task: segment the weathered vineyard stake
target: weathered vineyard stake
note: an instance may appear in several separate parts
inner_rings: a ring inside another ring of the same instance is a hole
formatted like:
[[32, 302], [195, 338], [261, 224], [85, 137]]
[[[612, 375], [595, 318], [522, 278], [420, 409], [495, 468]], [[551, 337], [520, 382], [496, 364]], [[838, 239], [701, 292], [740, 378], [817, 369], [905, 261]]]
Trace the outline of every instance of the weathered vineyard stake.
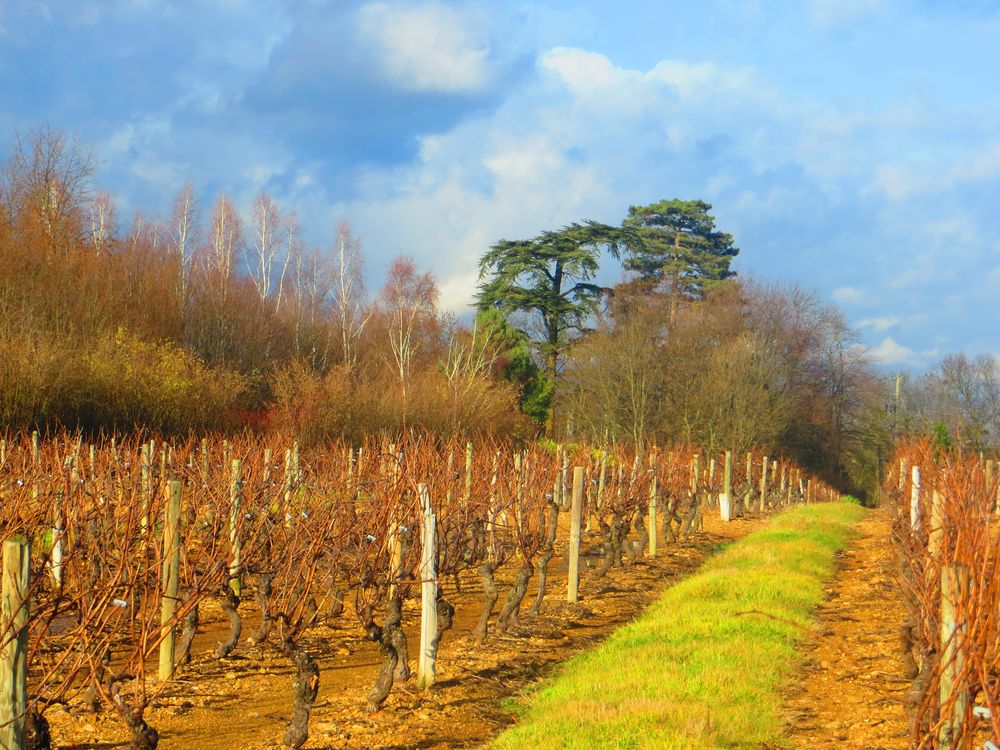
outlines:
[[769, 465], [768, 462], [769, 460], [767, 456], [764, 456], [762, 463], [761, 477], [760, 482], [760, 511], [762, 514], [766, 511], [767, 503], [768, 469]]
[[911, 529], [915, 531], [920, 527], [920, 503], [921, 481], [921, 474], [919, 466], [913, 466], [911, 470], [911, 480], [912, 480], [910, 513]]
[[142, 444], [141, 455], [141, 482], [142, 504], [141, 528], [144, 535], [148, 526], [148, 519], [150, 500], [152, 489], [150, 448], [151, 444]]
[[422, 605], [420, 655], [418, 669], [418, 688], [423, 689], [430, 689], [435, 680], [436, 656], [438, 637], [436, 551], [436, 516], [432, 510], [429, 492], [426, 484], [418, 484], [418, 492], [422, 513], [421, 540], [421, 607]]
[[578, 599], [579, 577], [579, 563], [581, 540], [581, 523], [584, 482], [584, 467], [575, 467], [574, 471], [570, 515], [569, 546], [569, 563], [567, 597], [568, 603], [576, 603]]
[[7, 750], [21, 750], [25, 748], [25, 730], [27, 706], [27, 670], [30, 570], [30, 545], [24, 541], [10, 540], [3, 544], [2, 590], [0, 594], [0, 622], [11, 623], [11, 631], [5, 635], [6, 642], [0, 652], [0, 748]]
[[242, 547], [239, 535], [239, 520], [242, 501], [242, 465], [240, 459], [233, 459], [231, 463], [230, 504], [231, 509], [230, 518], [230, 528], [229, 535], [231, 551], [231, 560], [229, 572], [230, 586], [238, 598], [241, 594], [242, 588], [240, 574], [242, 562]]
[[959, 747], [962, 725], [967, 708], [969, 698], [967, 690], [958, 684], [964, 670], [966, 656], [963, 651], [967, 625], [956, 621], [959, 611], [958, 603], [967, 599], [968, 581], [968, 567], [950, 563], [941, 568], [941, 607], [940, 636], [941, 648], [940, 703], [943, 712], [950, 701], [951, 709], [949, 716], [945, 717], [938, 736], [940, 750], [951, 750]]
[[932, 560], [936, 559], [940, 552], [943, 540], [944, 532], [943, 505], [943, 498], [937, 489], [933, 489], [931, 497], [931, 521], [928, 533], [928, 549], [929, 555]]
[[52, 540], [50, 568], [53, 580], [58, 588], [62, 588], [63, 582], [64, 534], [64, 523], [63, 516], [65, 504], [63, 491], [59, 489], [56, 493], [53, 508], [54, 521], [52, 531]]
[[170, 679], [173, 673], [175, 664], [174, 652], [175, 648], [174, 617], [177, 608], [179, 581], [180, 549], [180, 533], [179, 522], [181, 503], [181, 481], [174, 480], [169, 482], [166, 489], [167, 497], [163, 535], [162, 588], [161, 609], [161, 640], [159, 650], [159, 680], [164, 681]]
[[[650, 488], [648, 504], [648, 514], [647, 525], [649, 537], [647, 556], [651, 557], [655, 557], [657, 553], [657, 540], [658, 536], [657, 527], [657, 486], [656, 463], [655, 448], [649, 458], [649, 470], [651, 474]], [[574, 474], [574, 493], [576, 478]]]
[[723, 491], [719, 497], [720, 516], [722, 521], [727, 522], [731, 521], [731, 504], [732, 482], [732, 451], [726, 451], [725, 455], [724, 478]]

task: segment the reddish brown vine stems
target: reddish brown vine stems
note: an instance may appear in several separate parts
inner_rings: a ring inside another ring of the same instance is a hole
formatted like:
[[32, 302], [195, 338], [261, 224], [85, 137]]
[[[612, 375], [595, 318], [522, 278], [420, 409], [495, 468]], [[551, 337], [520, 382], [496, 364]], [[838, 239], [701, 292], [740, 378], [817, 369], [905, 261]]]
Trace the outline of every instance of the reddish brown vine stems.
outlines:
[[[28, 437], [0, 440], [0, 540], [21, 539], [30, 544], [27, 711], [17, 720], [43, 738], [46, 708], [56, 703], [108, 708], [122, 718], [136, 748], [155, 748], [158, 735], [145, 721], [146, 708], [176, 680], [196, 678], [186, 665], [193, 660], [255, 658], [268, 648], [288, 658], [294, 670], [292, 717], [283, 741], [290, 748], [304, 745], [320, 676], [315, 657], [327, 641], [307, 637], [310, 627], [348, 612], [383, 654], [366, 706], [379, 711], [396, 682], [409, 679], [410, 652], [402, 622], [416, 615], [408, 600], [433, 595], [420, 611], [433, 614], [434, 632], [426, 635], [435, 652], [455, 610], [448, 597], [470, 573], [483, 581], [482, 607], [475, 633], [480, 639], [523, 625], [546, 605], [548, 566], [563, 538], [560, 514], [568, 509], [573, 467], [585, 469], [583, 517], [601, 551], [589, 576], [603, 576], [610, 567], [632, 564], [655, 551], [655, 540], [673, 541], [697, 531], [722, 488], [724, 456], [701, 456], [692, 445], [652, 450], [640, 455], [622, 446], [522, 446], [484, 441], [474, 445], [413, 434], [398, 440], [372, 438], [359, 445], [331, 444], [300, 453], [298, 446], [260, 437], [208, 438], [170, 445], [129, 436], [88, 445], [67, 433], [41, 441]], [[762, 511], [800, 500], [832, 499], [833, 491], [789, 463], [753, 454], [734, 460], [732, 494], [737, 512]], [[201, 606], [209, 599], [228, 617], [229, 636], [211, 652], [192, 651]], [[421, 657], [421, 686], [433, 685], [433, 662], [427, 667], [426, 643]], [[3, 645], [16, 636], [15, 617], [0, 622]], [[539, 592], [529, 607], [522, 601], [535, 574]], [[498, 580], [511, 582], [501, 602]], [[429, 582], [422, 566], [435, 570]]]
[[980, 456], [937, 451], [926, 441], [901, 444], [892, 460], [884, 489], [895, 511], [893, 538], [908, 613], [899, 633], [904, 657], [912, 684], [905, 699], [910, 722], [911, 744], [914, 748], [966, 748], [989, 734], [994, 742], [1000, 740], [1000, 520], [997, 515], [998, 478], [996, 462]]

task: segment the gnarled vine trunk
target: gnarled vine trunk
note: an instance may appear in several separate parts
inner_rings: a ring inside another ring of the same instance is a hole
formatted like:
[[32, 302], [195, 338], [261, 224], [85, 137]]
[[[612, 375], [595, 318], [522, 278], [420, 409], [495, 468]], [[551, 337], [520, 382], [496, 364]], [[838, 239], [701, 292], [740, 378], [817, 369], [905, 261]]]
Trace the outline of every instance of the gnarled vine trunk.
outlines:
[[535, 601], [528, 614], [535, 616], [540, 614], [545, 594], [547, 583], [548, 566], [554, 554], [554, 545], [557, 527], [559, 508], [555, 502], [550, 502], [547, 507], [546, 526], [546, 541], [539, 558], [539, 587]]
[[525, 559], [517, 573], [497, 620], [496, 626], [499, 633], [506, 633], [512, 626], [517, 624], [520, 604], [526, 594], [529, 580], [533, 572], [533, 567], [530, 561]]
[[292, 712], [291, 719], [283, 738], [285, 745], [292, 750], [299, 750], [305, 743], [308, 738], [308, 724], [310, 713], [318, 693], [319, 683], [319, 668], [308, 652], [290, 643], [288, 653], [295, 670], [292, 683]]
[[221, 595], [221, 607], [230, 619], [230, 637], [216, 648], [215, 652], [216, 658], [223, 658], [229, 656], [235, 648], [240, 638], [242, 627], [242, 620], [237, 610], [241, 600], [227, 583], [224, 585]]
[[379, 644], [383, 659], [383, 663], [375, 683], [367, 697], [367, 708], [369, 712], [376, 712], [383, 705], [391, 690], [400, 657], [395, 645], [397, 641], [397, 631], [401, 632], [401, 602], [398, 596], [391, 598], [387, 606], [385, 624], [381, 627], [372, 623], [368, 626], [368, 637]]
[[498, 593], [494, 578], [495, 564], [491, 562], [483, 562], [477, 567], [477, 571], [483, 583], [484, 589], [484, 603], [482, 612], [473, 633], [479, 643], [483, 642], [487, 636], [489, 620], [498, 597]]

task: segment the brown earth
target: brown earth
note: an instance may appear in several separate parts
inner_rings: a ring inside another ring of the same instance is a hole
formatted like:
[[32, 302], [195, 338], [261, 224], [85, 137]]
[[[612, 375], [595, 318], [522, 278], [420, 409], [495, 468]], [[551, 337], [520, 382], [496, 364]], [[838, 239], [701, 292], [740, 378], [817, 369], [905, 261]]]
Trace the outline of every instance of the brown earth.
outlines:
[[785, 746], [794, 748], [888, 750], [908, 747], [908, 730], [902, 701], [907, 687], [898, 633], [903, 614], [902, 595], [894, 574], [888, 514], [878, 509], [861, 521], [854, 543], [840, 555], [837, 576], [828, 589], [828, 597], [817, 613], [817, 629], [803, 646], [808, 655], [786, 700], [787, 721]]
[[[696, 569], [719, 544], [742, 537], [762, 525], [762, 519], [743, 518], [724, 525], [717, 517], [706, 517], [705, 528], [683, 544], [661, 544], [658, 557], [613, 570], [603, 579], [596, 578], [589, 563], [596, 563], [598, 538], [590, 533], [584, 535], [585, 562], [581, 573], [580, 604], [565, 604], [566, 563], [564, 546], [557, 549], [543, 613], [535, 618], [524, 615], [511, 634], [501, 637], [492, 632], [485, 645], [477, 646], [470, 634], [481, 610], [482, 586], [474, 576], [462, 576], [462, 594], [447, 584], [445, 597], [456, 606], [454, 628], [443, 635], [438, 656], [438, 681], [430, 693], [397, 683], [382, 710], [372, 715], [364, 712], [365, 697], [376, 677], [380, 662], [376, 646], [364, 638], [349, 605], [342, 616], [311, 628], [301, 642], [320, 665], [320, 691], [311, 717], [308, 748], [447, 748], [480, 746], [515, 721], [516, 698], [574, 653], [593, 647], [619, 626], [635, 618], [667, 586]], [[227, 623], [215, 604], [203, 608], [201, 632], [195, 642], [193, 661], [163, 690], [146, 714], [147, 722], [160, 732], [160, 748], [195, 748], [213, 750], [276, 748], [290, 716], [291, 663], [272, 649], [263, 650], [241, 643], [231, 659], [217, 660], [210, 651], [225, 638]], [[128, 737], [118, 717], [107, 710], [94, 714], [77, 702], [47, 710], [55, 748], [121, 748]], [[419, 600], [409, 601], [403, 616], [411, 653], [411, 669], [419, 644]], [[244, 638], [256, 629], [259, 617], [248, 600], [243, 602]], [[512, 571], [509, 564], [496, 573], [501, 592], [495, 614], [504, 600]], [[521, 609], [525, 613], [535, 598], [537, 582], [534, 576]]]

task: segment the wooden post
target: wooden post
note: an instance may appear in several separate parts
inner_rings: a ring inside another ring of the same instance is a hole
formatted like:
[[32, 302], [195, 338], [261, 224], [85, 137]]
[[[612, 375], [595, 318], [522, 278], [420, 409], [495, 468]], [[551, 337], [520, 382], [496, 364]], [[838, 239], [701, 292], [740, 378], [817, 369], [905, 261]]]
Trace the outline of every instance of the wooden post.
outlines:
[[523, 457], [521, 451], [516, 451], [514, 457], [514, 465], [516, 489], [515, 492], [515, 515], [516, 527], [519, 532], [523, 529], [524, 495], [523, 481], [524, 477], [523, 464]]
[[2, 586], [0, 592], [0, 623], [11, 623], [11, 629], [4, 637], [6, 641], [0, 651], [0, 747], [12, 750], [21, 750], [25, 748], [25, 729], [27, 706], [27, 670], [30, 570], [30, 545], [25, 541], [9, 540], [3, 544]]
[[420, 655], [418, 669], [418, 688], [429, 690], [435, 681], [436, 655], [438, 640], [436, 550], [436, 517], [432, 509], [428, 488], [425, 484], [418, 484], [418, 494], [422, 511], [421, 542], [421, 607], [422, 605]]
[[763, 457], [760, 484], [760, 510], [762, 514], [766, 511], [767, 502], [766, 504], [768, 478], [769, 458], [765, 456]]
[[[649, 541], [647, 556], [651, 557], [655, 557], [657, 553], [657, 497], [658, 481], [656, 472], [655, 451], [650, 454], [649, 462], [650, 480], [650, 489], [648, 503], [648, 514], [647, 522]], [[575, 490], [575, 475], [574, 477], [574, 492]]]
[[285, 448], [284, 465], [283, 496], [283, 501], [284, 507], [280, 510], [283, 515], [286, 528], [291, 527], [291, 510], [293, 479], [293, 472], [292, 453], [291, 449]]
[[158, 677], [162, 681], [169, 680], [174, 671], [175, 625], [173, 621], [178, 601], [180, 553], [180, 532], [179, 523], [181, 503], [181, 482], [177, 480], [168, 482], [163, 533], [163, 559], [162, 563], [161, 634]]
[[957, 621], [960, 614], [960, 604], [968, 590], [968, 567], [956, 564], [948, 564], [941, 568], [941, 596], [940, 639], [941, 647], [939, 704], [943, 714], [950, 707], [940, 729], [938, 738], [940, 750], [951, 750], [959, 747], [960, 732], [969, 701], [968, 686], [960, 682], [966, 661], [965, 654], [967, 623]]
[[562, 449], [562, 468], [560, 474], [560, 479], [559, 500], [560, 510], [569, 510], [572, 499], [568, 502], [566, 496], [567, 491], [569, 466], [568, 451]]
[[606, 475], [608, 454], [607, 449], [602, 449], [601, 455], [600, 470], [598, 484], [596, 502], [596, 510], [601, 511], [603, 500], [606, 484]]
[[466, 446], [465, 470], [464, 481], [464, 490], [462, 506], [463, 511], [468, 505], [471, 500], [472, 482], [473, 445], [470, 440]]
[[937, 489], [933, 489], [931, 497], [931, 518], [930, 527], [928, 533], [928, 549], [929, 555], [932, 560], [936, 559], [940, 552], [942, 546], [944, 533], [943, 502], [943, 498]]
[[58, 588], [62, 589], [63, 579], [64, 537], [65, 532], [63, 519], [65, 502], [63, 493], [61, 490], [56, 493], [54, 507], [54, 520], [52, 532], [51, 562], [50, 567], [53, 580]]
[[722, 521], [727, 522], [731, 520], [732, 471], [732, 451], [726, 451], [725, 458], [723, 492], [719, 496], [720, 516]]
[[32, 463], [36, 465], [38, 461], [39, 449], [39, 432], [36, 430], [32, 432]]
[[206, 438], [202, 438], [200, 443], [201, 451], [202, 477], [202, 483], [203, 489], [207, 490], [209, 483], [209, 475], [210, 467], [208, 447], [208, 443]]
[[141, 449], [141, 501], [142, 505], [141, 528], [144, 535], [148, 526], [148, 518], [150, 501], [150, 497], [152, 490], [150, 444], [144, 443]]
[[567, 594], [567, 602], [576, 603], [578, 599], [579, 577], [579, 561], [581, 541], [581, 526], [582, 504], [584, 484], [584, 467], [575, 467], [574, 471], [570, 513], [569, 546], [569, 564]]
[[238, 598], [242, 589], [240, 576], [242, 548], [239, 533], [239, 521], [243, 487], [241, 459], [233, 459], [231, 463], [230, 504], [231, 509], [230, 518], [230, 531], [229, 536], [231, 548], [231, 561], [229, 570], [230, 586]]
[[265, 487], [265, 493], [269, 491], [271, 482], [272, 462], [272, 448], [265, 448], [263, 456], [264, 465], [262, 479], [263, 486]]
[[914, 531], [918, 530], [920, 523], [920, 504], [921, 482], [921, 474], [919, 466], [913, 466], [911, 470], [911, 478], [912, 482], [911, 489], [911, 498], [910, 511], [911, 529]]

